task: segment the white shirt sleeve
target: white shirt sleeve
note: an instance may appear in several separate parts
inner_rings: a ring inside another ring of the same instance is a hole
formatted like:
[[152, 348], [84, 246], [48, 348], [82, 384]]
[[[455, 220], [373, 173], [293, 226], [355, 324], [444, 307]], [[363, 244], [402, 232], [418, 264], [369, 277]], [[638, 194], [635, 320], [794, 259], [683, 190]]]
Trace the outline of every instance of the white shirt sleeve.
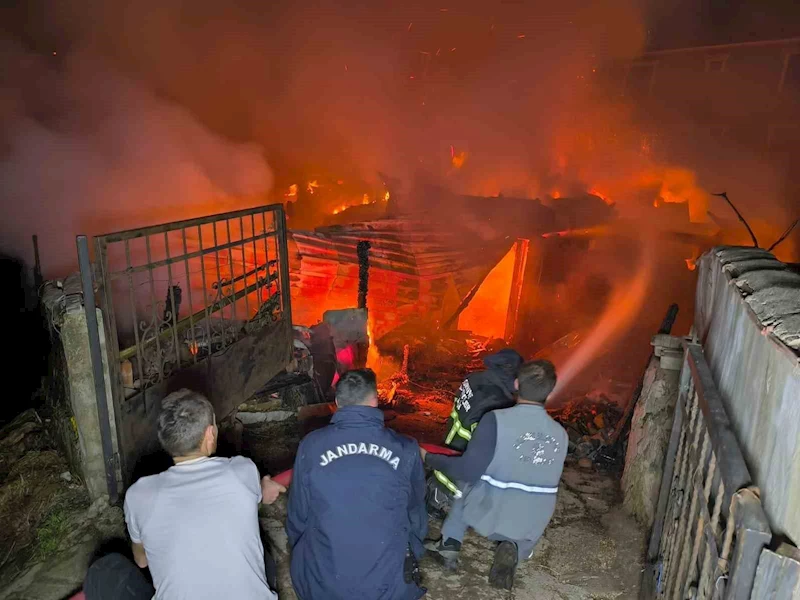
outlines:
[[260, 476], [257, 467], [251, 459], [241, 456], [237, 456], [230, 459], [230, 466], [237, 477], [244, 485], [249, 490], [255, 494], [258, 504], [262, 499]]
[[143, 507], [147, 507], [149, 503], [142, 497], [145, 491], [143, 486], [134, 484], [126, 493], [124, 504], [124, 511], [125, 519], [129, 535], [133, 543], [142, 544], [141, 523], [143, 516], [141, 512]]

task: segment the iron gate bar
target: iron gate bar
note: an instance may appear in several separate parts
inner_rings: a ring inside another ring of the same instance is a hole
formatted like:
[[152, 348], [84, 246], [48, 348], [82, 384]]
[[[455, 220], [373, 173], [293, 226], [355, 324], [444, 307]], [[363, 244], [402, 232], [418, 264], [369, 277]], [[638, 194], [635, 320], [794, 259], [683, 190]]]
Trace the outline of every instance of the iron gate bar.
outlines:
[[118, 499], [118, 491], [113, 444], [103, 363], [96, 309], [92, 267], [89, 254], [88, 239], [85, 235], [79, 235], [76, 239], [82, 285], [83, 296], [90, 351], [90, 357], [95, 391], [95, 395], [105, 469], [106, 485], [110, 503], [115, 504]]
[[[288, 263], [281, 265], [281, 259], [288, 260], [284, 211], [282, 205], [268, 205], [98, 236], [95, 241], [100, 275], [105, 283], [102, 300], [110, 345], [117, 352], [110, 368], [115, 381], [121, 383], [121, 369], [118, 362], [136, 357], [140, 390], [165, 379], [167, 373], [199, 361], [196, 322], [205, 319], [205, 334], [210, 352], [215, 338], [225, 347], [237, 336], [224, 326], [220, 331], [212, 331], [211, 314], [221, 311], [225, 321], [224, 308], [229, 305], [234, 322], [238, 312], [236, 304], [244, 298], [246, 315], [250, 314], [250, 294], [256, 292], [258, 308], [256, 315], [262, 315], [265, 303], [281, 310], [282, 317], [290, 319]], [[204, 306], [196, 311], [191, 285], [187, 285], [189, 316], [180, 320], [172, 266], [183, 261], [187, 282], [191, 279], [190, 260], [200, 259]], [[120, 350], [110, 281], [126, 279], [131, 314], [134, 346]], [[148, 285], [151, 306], [143, 312], [150, 323], [141, 335], [133, 274], [147, 272], [144, 285]], [[166, 266], [167, 288], [163, 320], [159, 318], [154, 271]], [[109, 263], [108, 245], [119, 242], [124, 246], [125, 268], [121, 270], [112, 269]], [[133, 264], [131, 254], [130, 240], [144, 238], [147, 264]], [[209, 298], [205, 258], [212, 254], [218, 277], [213, 286], [217, 291], [216, 298]], [[181, 357], [179, 333], [191, 328], [185, 343], [190, 343], [192, 359]], [[150, 238], [163, 234], [165, 258], [154, 256]], [[169, 232], [179, 231], [182, 254], [175, 256], [169, 240]], [[187, 229], [197, 227], [198, 250], [189, 252]], [[203, 247], [203, 225], [211, 225], [215, 244], [211, 247]], [[229, 277], [223, 280], [219, 254], [227, 250]], [[222, 245], [217, 242], [217, 225], [224, 220], [227, 238]], [[275, 238], [279, 256], [270, 260], [269, 238]], [[232, 218], [239, 221], [238, 240], [232, 241]], [[154, 345], [155, 357], [143, 357], [141, 349]], [[264, 265], [258, 255], [258, 240], [263, 240]], [[255, 216], [260, 213], [263, 230], [257, 233]], [[241, 266], [234, 261], [234, 249], [241, 254]], [[245, 232], [246, 216], [251, 221], [251, 232]], [[280, 288], [271, 293], [273, 282], [280, 280]], [[245, 288], [236, 291], [234, 285], [241, 281]], [[114, 396], [125, 398], [121, 386]], [[251, 246], [253, 250], [252, 260], [248, 260], [247, 253]], [[156, 379], [147, 382], [147, 371]], [[275, 274], [270, 272], [272, 266], [277, 266]], [[223, 293], [223, 287], [231, 287], [227, 293]], [[267, 291], [266, 298], [261, 297], [265, 287]], [[268, 223], [267, 212], [273, 215]]]
[[280, 283], [281, 291], [281, 309], [291, 328], [292, 322], [289, 271], [289, 264], [287, 238], [286, 223], [283, 205], [277, 205], [277, 213], [279, 218], [277, 220], [278, 242]]
[[[240, 239], [242, 248], [242, 261], [244, 286], [247, 287], [247, 270], [246, 257], [245, 242]], [[248, 295], [245, 295], [244, 299], [245, 305], [245, 314], [250, 315]], [[239, 216], [240, 230], [240, 237], [244, 237], [244, 229], [243, 218]], [[233, 280], [235, 275], [232, 270], [231, 275]], [[230, 227], [228, 228], [229, 234], [229, 240], [230, 238]], [[256, 281], [258, 281], [258, 277], [256, 276]], [[230, 222], [228, 219], [228, 225]]]
[[[219, 300], [215, 301], [212, 305], [186, 317], [177, 322], [174, 327], [177, 333], [184, 331], [192, 324], [194, 319], [199, 319], [221, 310], [229, 304], [232, 304], [262, 287], [270, 284], [278, 279], [277, 274], [270, 274], [269, 278], [262, 277], [249, 286]], [[159, 338], [165, 338], [169, 336], [173, 328], [161, 332], [149, 340], [144, 341], [141, 345], [137, 344], [120, 351], [119, 356], [121, 360], [129, 359], [138, 353], [138, 348], [148, 346], [154, 339], [157, 343]], [[219, 287], [227, 287], [227, 283]]]
[[[187, 289], [189, 305], [189, 325], [193, 347], [197, 347], [196, 334], [194, 327], [194, 312], [192, 294], [192, 286], [187, 284]], [[186, 229], [182, 229], [182, 237], [184, 254], [188, 253], [186, 234]], [[187, 259], [184, 263], [186, 280], [190, 282], [189, 262]], [[191, 352], [193, 359], [193, 364], [197, 364], [197, 353]], [[177, 328], [177, 323], [175, 325]]]
[[[203, 289], [204, 308], [203, 311], [207, 337], [210, 341], [211, 335], [210, 323], [208, 305], [208, 299], [206, 275], [204, 264], [200, 270]], [[202, 228], [200, 224], [197, 224], [199, 245], [202, 250], [203, 247]]]
[[[150, 236], [145, 236], [146, 255], [148, 264], [144, 267], [148, 272], [148, 277], [151, 294], [151, 311], [154, 327], [158, 321], [155, 297], [156, 299], [153, 273], [153, 269], [151, 261]], [[161, 336], [158, 332], [154, 337], [156, 346], [157, 355], [161, 356], [161, 347], [160, 340]], [[159, 376], [159, 380], [163, 380], [164, 376], [162, 361], [156, 361]], [[144, 373], [140, 373], [140, 377], [143, 382]], [[138, 327], [138, 323], [133, 323], [134, 327]]]
[[106, 240], [103, 236], [95, 238], [96, 253], [95, 257], [98, 264], [102, 282], [102, 306], [101, 306], [107, 339], [108, 365], [112, 388], [112, 395], [114, 399], [116, 425], [119, 432], [121, 416], [119, 408], [124, 397], [119, 356], [119, 341], [116, 323], [116, 318], [110, 282], [110, 275], [108, 267], [107, 244]]
[[[226, 230], [228, 242], [227, 246], [229, 259], [228, 265], [231, 278], [234, 276], [234, 265], [232, 249], [234, 243], [229, 241], [231, 240], [230, 218], [225, 219]], [[236, 311], [236, 300], [230, 303], [232, 312], [233, 320], [237, 320]], [[216, 229], [216, 222], [214, 229], [215, 235], [215, 246], [217, 246]], [[218, 249], [215, 248], [215, 254], [218, 259]], [[219, 270], [219, 262], [216, 263]]]
[[[139, 347], [141, 343], [139, 336], [137, 322], [138, 324], [138, 318], [136, 312], [136, 307], [134, 291], [135, 287], [132, 273], [128, 270], [127, 275], [128, 279], [129, 299], [131, 307], [131, 312], [134, 334], [135, 347]], [[124, 246], [126, 257], [126, 264], [129, 269], [131, 263], [131, 257], [129, 240], [124, 240]], [[144, 371], [142, 359], [141, 355], [137, 353], [137, 364], [139, 373], [143, 373]]]
[[236, 218], [240, 216], [254, 215], [258, 213], [270, 212], [283, 213], [283, 206], [278, 204], [244, 209], [228, 212], [218, 213], [211, 215], [166, 223], [137, 229], [132, 229], [114, 233], [101, 235], [107, 243], [113, 243], [180, 229], [187, 229], [191, 227], [218, 222], [219, 220]]
[[[275, 237], [279, 235], [277, 231], [270, 231], [245, 239], [218, 245], [216, 239], [216, 227], [214, 230], [214, 247], [196, 251], [169, 259], [164, 259], [143, 265], [128, 268], [124, 271], [120, 271], [112, 273], [112, 278], [118, 278], [123, 276], [128, 273], [137, 273], [189, 260], [195, 258], [199, 258], [211, 252], [216, 252], [228, 250], [230, 257], [230, 264], [233, 264], [232, 253], [232, 248], [239, 246], [243, 243], [255, 242], [263, 238]], [[148, 246], [151, 235], [144, 236]]]

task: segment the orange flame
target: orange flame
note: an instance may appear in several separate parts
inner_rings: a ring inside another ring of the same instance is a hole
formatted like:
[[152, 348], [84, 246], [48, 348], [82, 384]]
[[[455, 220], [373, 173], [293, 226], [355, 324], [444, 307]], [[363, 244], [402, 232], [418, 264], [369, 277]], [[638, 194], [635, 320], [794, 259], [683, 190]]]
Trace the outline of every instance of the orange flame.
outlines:
[[196, 341], [193, 341], [189, 343], [189, 350], [192, 355], [195, 356], [197, 355], [199, 351], [199, 347]]
[[598, 197], [602, 199], [608, 206], [612, 206], [616, 203], [607, 196], [596, 189], [591, 189], [588, 193]]
[[313, 194], [315, 189], [319, 188], [319, 184], [317, 180], [314, 180], [307, 183], [307, 191], [312, 194]]
[[467, 157], [467, 152], [463, 151], [456, 153], [453, 145], [450, 145], [451, 163], [455, 169], [459, 169], [462, 167]]
[[390, 198], [390, 192], [388, 191], [386, 191], [383, 198], [384, 201], [388, 201]]
[[291, 184], [288, 189], [289, 190], [285, 193], [285, 197], [295, 197], [297, 196], [298, 188], [297, 184]]

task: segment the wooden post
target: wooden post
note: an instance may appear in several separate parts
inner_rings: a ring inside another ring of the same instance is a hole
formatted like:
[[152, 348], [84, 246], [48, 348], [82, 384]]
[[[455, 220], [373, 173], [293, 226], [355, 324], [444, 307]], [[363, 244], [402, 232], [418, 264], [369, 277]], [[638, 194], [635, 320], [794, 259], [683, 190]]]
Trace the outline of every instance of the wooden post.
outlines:
[[529, 250], [530, 239], [518, 238], [515, 247], [515, 256], [511, 287], [504, 333], [504, 338], [507, 343], [512, 344], [516, 333], [525, 275]]

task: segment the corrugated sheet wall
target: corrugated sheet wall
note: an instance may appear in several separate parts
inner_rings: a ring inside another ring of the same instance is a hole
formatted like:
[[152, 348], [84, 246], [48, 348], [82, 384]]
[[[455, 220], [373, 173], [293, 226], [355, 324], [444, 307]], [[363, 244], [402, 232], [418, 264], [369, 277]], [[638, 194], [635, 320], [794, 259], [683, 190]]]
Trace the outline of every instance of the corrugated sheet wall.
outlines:
[[791, 272], [769, 252], [750, 248], [719, 247], [710, 251], [701, 258], [697, 285], [695, 327], [743, 450], [749, 467], [761, 491], [763, 504], [774, 532], [788, 535], [796, 545], [800, 541], [800, 401], [800, 276]]

